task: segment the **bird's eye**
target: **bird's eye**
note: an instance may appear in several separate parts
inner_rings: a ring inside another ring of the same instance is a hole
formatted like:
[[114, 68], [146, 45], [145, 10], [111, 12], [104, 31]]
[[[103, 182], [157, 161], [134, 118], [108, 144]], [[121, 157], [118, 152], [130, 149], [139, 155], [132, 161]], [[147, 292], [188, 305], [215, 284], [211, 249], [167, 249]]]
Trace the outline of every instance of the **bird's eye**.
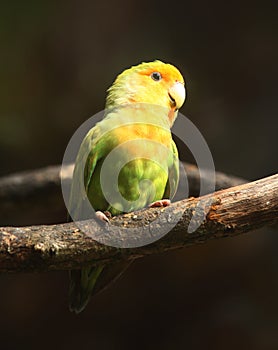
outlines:
[[155, 81], [160, 81], [162, 78], [161, 74], [158, 72], [152, 72], [151, 74], [151, 78]]

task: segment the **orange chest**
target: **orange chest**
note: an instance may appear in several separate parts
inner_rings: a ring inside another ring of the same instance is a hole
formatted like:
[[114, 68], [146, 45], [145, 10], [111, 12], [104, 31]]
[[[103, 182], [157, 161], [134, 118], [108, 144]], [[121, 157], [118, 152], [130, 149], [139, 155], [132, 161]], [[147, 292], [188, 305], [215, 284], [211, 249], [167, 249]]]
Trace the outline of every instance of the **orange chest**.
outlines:
[[114, 130], [114, 132], [119, 144], [130, 141], [140, 139], [145, 140], [149, 140], [155, 142], [162, 143], [165, 147], [169, 148], [172, 140], [171, 132], [165, 128], [156, 125], [135, 123], [136, 124], [122, 126]]

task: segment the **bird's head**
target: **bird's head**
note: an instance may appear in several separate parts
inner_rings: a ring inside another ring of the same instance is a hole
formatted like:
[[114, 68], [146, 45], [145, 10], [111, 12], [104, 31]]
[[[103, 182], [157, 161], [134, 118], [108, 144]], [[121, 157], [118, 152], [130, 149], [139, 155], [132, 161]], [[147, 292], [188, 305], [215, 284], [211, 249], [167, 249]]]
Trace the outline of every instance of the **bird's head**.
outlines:
[[113, 84], [108, 90], [108, 95], [106, 101], [106, 108], [111, 108], [132, 103], [142, 103], [155, 105], [159, 105], [166, 108], [170, 124], [172, 125], [176, 117], [178, 109], [184, 104], [186, 94], [184, 84], [184, 80], [177, 68], [170, 64], [167, 64], [160, 61], [153, 61], [155, 62], [142, 63], [136, 66], [130, 68], [121, 73], [116, 79]]

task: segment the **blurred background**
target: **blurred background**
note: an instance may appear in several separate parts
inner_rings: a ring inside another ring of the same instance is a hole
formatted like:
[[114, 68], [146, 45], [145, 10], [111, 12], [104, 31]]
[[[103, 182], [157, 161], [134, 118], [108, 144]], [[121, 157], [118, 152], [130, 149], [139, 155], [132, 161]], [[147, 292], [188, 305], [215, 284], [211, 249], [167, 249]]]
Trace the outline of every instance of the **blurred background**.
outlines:
[[[0, 7], [0, 37], [1, 41], [0, 70], [0, 158], [1, 162], [0, 175], [61, 163], [65, 148], [71, 136], [79, 125], [104, 107], [106, 92], [117, 74], [129, 66], [156, 59], [172, 63], [178, 67], [186, 79], [188, 98], [181, 112], [191, 119], [203, 134], [212, 152], [217, 170], [253, 180], [277, 172], [277, 113], [278, 1], [188, 1], [167, 3], [143, 0], [110, 2], [106, 1], [2, 1]], [[83, 313], [77, 316], [70, 313], [67, 307], [68, 276], [66, 272], [7, 275], [0, 276], [0, 325], [1, 349], [47, 349], [51, 348], [84, 349], [242, 349], [269, 350], [278, 348], [278, 279], [277, 230], [265, 229], [238, 237], [211, 242], [204, 245], [137, 260], [119, 281], [94, 299]], [[64, 214], [52, 216], [46, 204], [44, 216], [39, 218], [31, 211], [13, 219], [10, 225], [63, 222]], [[187, 159], [186, 153], [179, 149], [183, 159]]]

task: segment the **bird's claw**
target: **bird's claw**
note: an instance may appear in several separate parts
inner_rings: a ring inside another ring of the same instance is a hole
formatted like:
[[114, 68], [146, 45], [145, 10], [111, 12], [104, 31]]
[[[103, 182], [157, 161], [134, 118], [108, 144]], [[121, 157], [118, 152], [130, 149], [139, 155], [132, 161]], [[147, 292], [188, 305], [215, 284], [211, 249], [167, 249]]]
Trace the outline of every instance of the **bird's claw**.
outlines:
[[110, 212], [108, 212], [96, 211], [95, 214], [97, 218], [98, 219], [102, 222], [105, 223], [109, 223], [109, 219], [108, 216], [111, 217], [111, 216]]

